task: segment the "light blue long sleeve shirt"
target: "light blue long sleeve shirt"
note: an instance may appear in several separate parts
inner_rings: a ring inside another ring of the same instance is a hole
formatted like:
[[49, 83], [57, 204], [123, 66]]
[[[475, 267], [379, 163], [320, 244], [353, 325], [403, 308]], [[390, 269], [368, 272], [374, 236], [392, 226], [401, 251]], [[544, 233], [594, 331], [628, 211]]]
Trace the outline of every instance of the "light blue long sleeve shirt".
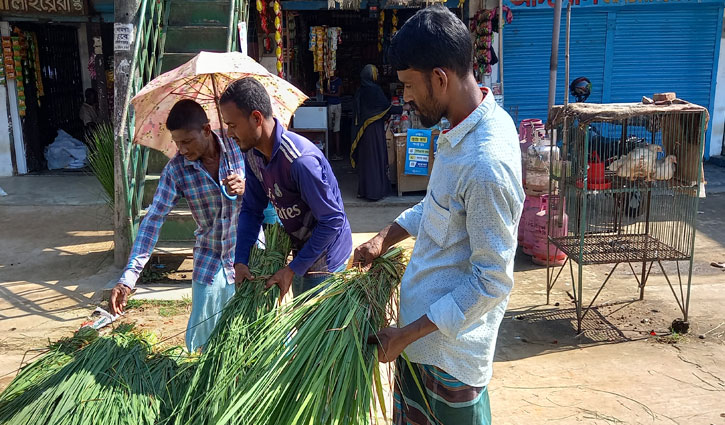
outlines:
[[492, 93], [484, 88], [484, 100], [468, 117], [454, 128], [439, 137], [438, 148], [426, 196], [419, 204], [401, 214], [395, 221], [417, 239], [411, 259], [402, 280], [399, 325], [404, 326], [425, 315], [440, 329], [414, 343], [405, 350], [412, 362], [437, 366], [465, 384], [479, 387], [487, 385], [492, 375], [492, 365], [499, 326], [503, 318], [513, 284], [514, 259], [517, 246], [517, 230], [525, 196], [521, 184], [521, 161], [517, 132], [511, 117], [495, 103]]

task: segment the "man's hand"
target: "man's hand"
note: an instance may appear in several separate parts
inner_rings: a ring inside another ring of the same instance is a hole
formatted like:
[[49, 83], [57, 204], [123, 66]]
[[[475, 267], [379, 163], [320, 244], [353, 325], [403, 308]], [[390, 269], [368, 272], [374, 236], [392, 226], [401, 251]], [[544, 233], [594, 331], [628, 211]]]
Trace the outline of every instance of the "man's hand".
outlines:
[[242, 177], [237, 174], [232, 174], [222, 180], [222, 184], [224, 184], [227, 188], [227, 193], [230, 195], [243, 195], [245, 190], [245, 181]]
[[247, 265], [239, 263], [234, 264], [235, 276], [235, 283], [239, 284], [245, 281], [250, 281], [254, 279]]
[[399, 242], [403, 241], [410, 236], [405, 229], [395, 222], [383, 229], [374, 237], [356, 248], [353, 257], [353, 265], [359, 267], [365, 267], [371, 264], [377, 258], [387, 251], [387, 249]]
[[383, 238], [377, 235], [375, 237], [357, 247], [354, 252], [353, 259], [353, 265], [355, 266], [364, 267], [369, 265], [383, 253]]
[[292, 284], [294, 276], [294, 271], [288, 266], [275, 273], [265, 284], [265, 289], [269, 289], [274, 285], [278, 286], [280, 290], [280, 303], [289, 290]]
[[367, 344], [378, 344], [378, 360], [382, 363], [388, 363], [394, 361], [412, 341], [410, 341], [410, 336], [404, 328], [400, 328], [388, 327], [373, 335], [368, 336]]
[[394, 361], [404, 350], [407, 346], [421, 338], [437, 330], [437, 326], [424, 315], [414, 322], [402, 328], [396, 328], [390, 327], [383, 329], [376, 334], [368, 336], [367, 343], [378, 345], [378, 358], [379, 362], [386, 363]]
[[127, 304], [128, 297], [131, 293], [131, 289], [121, 283], [119, 283], [112, 289], [109, 302], [110, 309], [111, 315], [122, 314]]

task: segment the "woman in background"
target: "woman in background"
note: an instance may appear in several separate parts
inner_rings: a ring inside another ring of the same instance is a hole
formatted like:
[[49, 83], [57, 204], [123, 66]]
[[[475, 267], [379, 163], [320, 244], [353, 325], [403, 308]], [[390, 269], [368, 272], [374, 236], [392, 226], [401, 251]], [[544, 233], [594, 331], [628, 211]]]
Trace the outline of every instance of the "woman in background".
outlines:
[[392, 187], [387, 174], [388, 162], [384, 123], [384, 119], [388, 113], [391, 105], [389, 101], [377, 83], [378, 71], [374, 65], [368, 64], [363, 69], [361, 73], [361, 85], [354, 97], [354, 103], [353, 142], [351, 152], [351, 164], [358, 169], [359, 182], [358, 187], [358, 197], [374, 201], [380, 200], [389, 194]]

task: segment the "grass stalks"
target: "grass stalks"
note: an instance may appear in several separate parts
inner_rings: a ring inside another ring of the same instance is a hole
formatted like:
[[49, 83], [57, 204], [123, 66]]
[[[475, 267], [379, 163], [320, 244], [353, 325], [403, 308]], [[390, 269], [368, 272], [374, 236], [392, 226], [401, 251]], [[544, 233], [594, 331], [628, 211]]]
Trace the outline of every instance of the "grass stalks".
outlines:
[[291, 249], [291, 241], [280, 225], [274, 225], [265, 230], [266, 249], [253, 248], [250, 257], [250, 272], [256, 277], [253, 281], [240, 284], [235, 295], [223, 311], [222, 315], [201, 355], [196, 372], [191, 380], [186, 393], [180, 403], [174, 416], [174, 424], [210, 424], [240, 383], [249, 364], [255, 361], [253, 357], [243, 356], [244, 351], [249, 347], [250, 336], [254, 333], [256, 326], [266, 320], [271, 320], [274, 314], [266, 315], [274, 310], [280, 292], [276, 286], [265, 292], [263, 285], [268, 277], [286, 265], [288, 255]]
[[[155, 352], [152, 348], [156, 336], [135, 331], [131, 326], [122, 325], [107, 337], [97, 337], [91, 334], [81, 334], [83, 330], [72, 339], [58, 344], [47, 356], [24, 369], [0, 397], [0, 424], [47, 425], [87, 425], [99, 423], [106, 425], [154, 425], [164, 420], [164, 415], [171, 411], [174, 397], [178, 397], [177, 392], [166, 385], [178, 375], [181, 348], [163, 352]], [[60, 352], [68, 357], [57, 357]]]
[[277, 320], [265, 320], [254, 336], [254, 342], [243, 356], [254, 361], [237, 363], [247, 366], [244, 376], [232, 396], [215, 417], [215, 424], [293, 425], [324, 424], [367, 424], [375, 419], [374, 393], [382, 389], [379, 380], [376, 346], [366, 344], [367, 336], [388, 325], [390, 318], [397, 315], [390, 309], [404, 269], [402, 250], [396, 249], [377, 260], [369, 271], [351, 270], [334, 275], [324, 283], [325, 287], [317, 294], [300, 297], [278, 314]]
[[114, 197], [114, 133], [112, 125], [105, 123], [101, 123], [86, 135], [89, 146], [88, 162], [93, 173], [101, 184], [110, 206], [113, 207]]

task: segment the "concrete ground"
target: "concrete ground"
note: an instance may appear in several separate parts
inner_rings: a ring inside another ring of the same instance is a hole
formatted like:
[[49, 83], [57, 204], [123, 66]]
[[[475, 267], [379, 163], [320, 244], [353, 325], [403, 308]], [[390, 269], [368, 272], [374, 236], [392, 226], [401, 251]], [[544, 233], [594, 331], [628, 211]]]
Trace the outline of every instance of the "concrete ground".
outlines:
[[[577, 336], [570, 281], [564, 278], [553, 289], [550, 304], [546, 305], [546, 272], [521, 255], [516, 264], [516, 284], [499, 335], [493, 379], [489, 387], [495, 424], [725, 424], [725, 276], [725, 272], [709, 264], [725, 261], [725, 194], [719, 193], [712, 177], [706, 199], [701, 200], [690, 311], [691, 333], [683, 336], [669, 333], [671, 320], [682, 316], [663, 274], [654, 270], [643, 301], [639, 301], [637, 285], [628, 269], [617, 269], [583, 324], [584, 332]], [[35, 176], [0, 179], [0, 186], [9, 194], [0, 198], [0, 388], [7, 385], [24, 356], [31, 357], [50, 340], [66, 336], [80, 325], [97, 304], [94, 293], [119, 274], [112, 266], [112, 228], [109, 211], [100, 199], [100, 190], [91, 178]], [[347, 207], [356, 245], [364, 241], [397, 216], [405, 205], [375, 203]], [[585, 269], [585, 298], [589, 300], [608, 271], [604, 265]], [[157, 328], [167, 336], [184, 330], [185, 321], [183, 317], [146, 324]], [[66, 203], [70, 197], [75, 205], [57, 205], [54, 200]], [[130, 313], [128, 320], [144, 321]]]

